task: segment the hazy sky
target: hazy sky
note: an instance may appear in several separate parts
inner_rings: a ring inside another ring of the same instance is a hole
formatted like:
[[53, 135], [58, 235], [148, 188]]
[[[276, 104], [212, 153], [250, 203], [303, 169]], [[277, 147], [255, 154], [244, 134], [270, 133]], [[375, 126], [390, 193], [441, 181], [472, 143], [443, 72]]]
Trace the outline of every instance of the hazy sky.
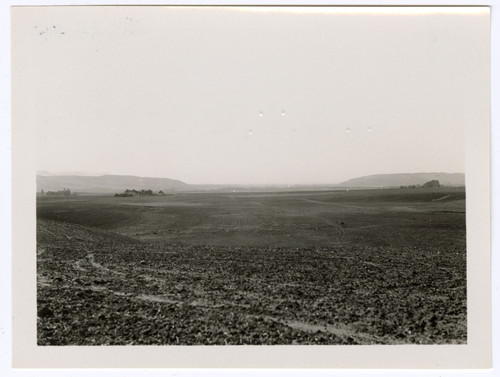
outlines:
[[405, 172], [465, 172], [464, 132], [466, 123], [484, 109], [474, 100], [489, 66], [489, 14], [477, 8], [469, 12], [445, 8], [401, 14], [409, 9], [386, 8], [370, 14], [366, 10], [311, 8], [301, 12], [293, 8], [277, 8], [95, 7], [49, 7], [16, 9], [13, 13], [13, 69], [21, 79], [14, 82], [14, 98], [21, 98], [27, 121], [37, 133], [37, 169], [53, 172], [87, 172], [176, 178], [191, 183], [335, 183], [362, 175]]

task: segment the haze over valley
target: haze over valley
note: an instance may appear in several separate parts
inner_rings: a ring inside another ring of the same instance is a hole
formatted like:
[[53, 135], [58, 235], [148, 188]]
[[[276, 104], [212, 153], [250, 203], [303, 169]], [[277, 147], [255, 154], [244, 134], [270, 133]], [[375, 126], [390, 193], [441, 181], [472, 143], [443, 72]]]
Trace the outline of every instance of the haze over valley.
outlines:
[[270, 184], [266, 185], [210, 184], [188, 184], [179, 180], [164, 178], [159, 178], [113, 175], [92, 176], [70, 175], [37, 175], [37, 192], [46, 191], [56, 191], [69, 188], [72, 192], [81, 193], [118, 193], [128, 189], [162, 191], [167, 192], [218, 191], [282, 191], [315, 190], [354, 188], [386, 188], [415, 185], [422, 185], [431, 180], [438, 180], [442, 186], [465, 186], [465, 177], [463, 173], [410, 173], [408, 174], [388, 174], [374, 175], [356, 178], [336, 184], [308, 184], [296, 185]]

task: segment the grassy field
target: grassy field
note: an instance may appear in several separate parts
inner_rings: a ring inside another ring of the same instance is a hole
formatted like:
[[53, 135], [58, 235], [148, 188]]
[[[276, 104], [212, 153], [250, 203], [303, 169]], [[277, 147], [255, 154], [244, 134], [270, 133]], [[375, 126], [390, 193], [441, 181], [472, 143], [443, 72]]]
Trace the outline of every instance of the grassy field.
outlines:
[[461, 188], [433, 188], [427, 189], [324, 191], [285, 193], [197, 193], [152, 197], [118, 198], [107, 196], [63, 198], [39, 197], [37, 201], [38, 344], [379, 344], [434, 344], [466, 342], [466, 267], [465, 190]]

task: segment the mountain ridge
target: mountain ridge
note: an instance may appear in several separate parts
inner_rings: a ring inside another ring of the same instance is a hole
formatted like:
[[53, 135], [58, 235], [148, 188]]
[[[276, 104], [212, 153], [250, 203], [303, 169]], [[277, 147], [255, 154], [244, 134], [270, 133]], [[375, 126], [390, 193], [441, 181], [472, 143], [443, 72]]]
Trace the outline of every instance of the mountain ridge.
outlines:
[[190, 186], [186, 183], [179, 180], [167, 178], [142, 177], [130, 175], [116, 175], [106, 174], [97, 176], [63, 175], [50, 175], [52, 176], [37, 175], [37, 192], [43, 191], [57, 191], [66, 188], [74, 192], [87, 193], [118, 193], [128, 189], [134, 189], [138, 190], [145, 189], [150, 189], [156, 191], [162, 190], [173, 191], [182, 191], [189, 190]]

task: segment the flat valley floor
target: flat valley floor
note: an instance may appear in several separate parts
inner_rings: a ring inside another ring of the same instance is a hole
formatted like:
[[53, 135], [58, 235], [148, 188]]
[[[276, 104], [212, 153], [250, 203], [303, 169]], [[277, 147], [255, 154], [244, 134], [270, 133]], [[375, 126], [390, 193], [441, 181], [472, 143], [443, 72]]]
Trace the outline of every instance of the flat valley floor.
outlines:
[[467, 342], [465, 188], [427, 188], [423, 189], [397, 189], [263, 193], [182, 193], [164, 196], [123, 198], [108, 196], [80, 196], [69, 198], [38, 196], [37, 201], [37, 333], [39, 345], [172, 345], [383, 344], [462, 344]]

